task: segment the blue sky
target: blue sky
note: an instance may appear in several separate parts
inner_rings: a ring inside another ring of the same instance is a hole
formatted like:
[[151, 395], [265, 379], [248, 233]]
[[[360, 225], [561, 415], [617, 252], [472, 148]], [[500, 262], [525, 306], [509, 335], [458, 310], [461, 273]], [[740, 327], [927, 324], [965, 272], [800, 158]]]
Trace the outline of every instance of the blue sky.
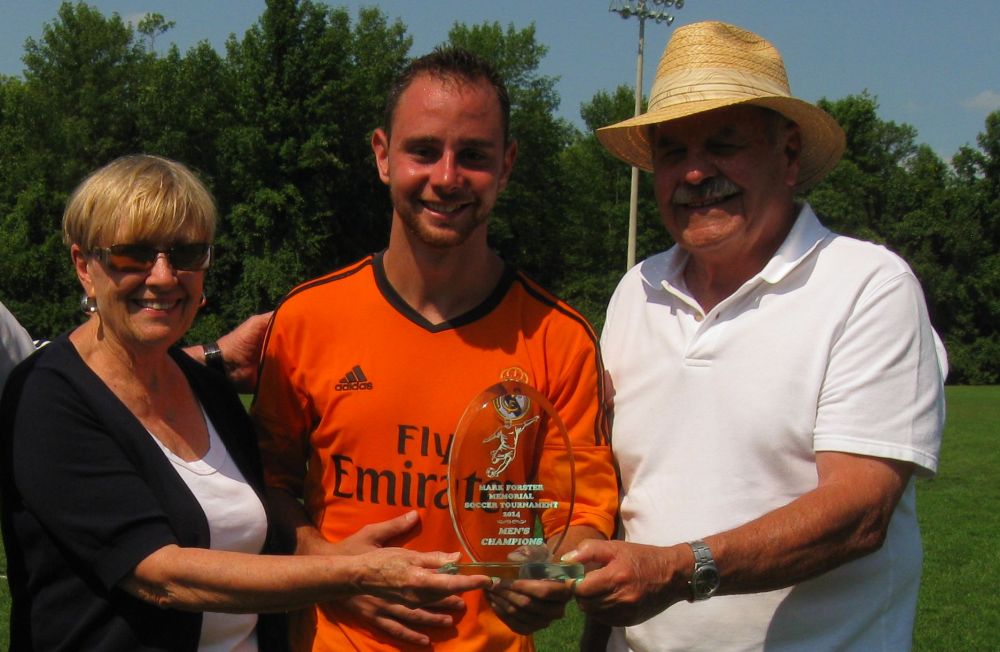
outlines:
[[[752, 30], [773, 41], [784, 57], [794, 95], [813, 101], [821, 97], [836, 99], [867, 90], [879, 99], [881, 118], [915, 126], [919, 142], [927, 143], [946, 159], [964, 144], [973, 144], [984, 128], [985, 116], [1000, 108], [1000, 2], [989, 0], [950, 2], [923, 0], [686, 0], [683, 9], [675, 11], [675, 26], [707, 19], [724, 20]], [[401, 18], [414, 40], [412, 54], [422, 54], [443, 40], [454, 21], [471, 24], [489, 20], [521, 28], [535, 23], [537, 39], [550, 48], [541, 73], [559, 77], [558, 90], [562, 99], [561, 115], [579, 125], [579, 106], [600, 90], [612, 90], [619, 84], [634, 86], [638, 22], [608, 12], [609, 0], [383, 0], [379, 2], [332, 1], [327, 4], [347, 7], [354, 16], [359, 6], [378, 6], [391, 18]], [[230, 33], [242, 34], [263, 12], [264, 0], [94, 0], [89, 3], [108, 15], [116, 11], [125, 19], [135, 19], [147, 12], [159, 12], [177, 24], [164, 38], [184, 50], [204, 39], [220, 50]], [[24, 39], [40, 35], [43, 23], [55, 18], [58, 0], [0, 0], [0, 74], [20, 75]], [[656, 64], [673, 28], [647, 21], [643, 91], [648, 92]]]

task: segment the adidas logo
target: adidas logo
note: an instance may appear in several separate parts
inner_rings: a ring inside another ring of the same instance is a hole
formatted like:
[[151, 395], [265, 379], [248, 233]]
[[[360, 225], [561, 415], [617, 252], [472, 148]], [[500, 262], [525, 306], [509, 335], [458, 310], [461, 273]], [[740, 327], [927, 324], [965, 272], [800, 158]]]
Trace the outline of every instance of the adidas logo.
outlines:
[[341, 378], [335, 386], [335, 391], [373, 390], [373, 383], [369, 381], [359, 365], [355, 365], [343, 378]]

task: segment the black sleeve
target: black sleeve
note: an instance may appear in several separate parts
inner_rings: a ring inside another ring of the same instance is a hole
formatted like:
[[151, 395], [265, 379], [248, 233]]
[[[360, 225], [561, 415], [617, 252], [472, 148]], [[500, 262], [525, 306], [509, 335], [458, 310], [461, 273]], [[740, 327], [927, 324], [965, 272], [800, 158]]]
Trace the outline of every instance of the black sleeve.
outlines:
[[68, 378], [48, 369], [37, 368], [27, 377], [13, 416], [11, 459], [15, 486], [24, 505], [69, 558], [74, 559], [93, 571], [106, 588], [111, 589], [141, 561], [154, 551], [176, 541], [167, 517], [143, 475], [110, 432], [117, 425], [98, 418]]

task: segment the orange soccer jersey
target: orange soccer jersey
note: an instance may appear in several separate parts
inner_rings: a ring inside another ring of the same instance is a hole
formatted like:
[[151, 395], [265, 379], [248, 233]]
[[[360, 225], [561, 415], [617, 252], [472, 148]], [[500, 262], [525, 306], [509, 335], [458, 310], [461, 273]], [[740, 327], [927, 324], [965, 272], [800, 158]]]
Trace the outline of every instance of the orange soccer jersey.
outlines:
[[[447, 460], [455, 425], [470, 399], [514, 370], [545, 396], [565, 421], [572, 442], [577, 474], [577, 498], [572, 524], [590, 525], [610, 536], [618, 498], [603, 406], [603, 371], [593, 330], [582, 316], [522, 275], [509, 269], [495, 291], [482, 305], [448, 324], [431, 325], [402, 301], [385, 279], [380, 253], [340, 270], [297, 287], [279, 305], [268, 333], [253, 414], [259, 427], [267, 481], [302, 498], [312, 521], [329, 541], [342, 540], [365, 524], [385, 520], [415, 508], [422, 515], [419, 531], [398, 545], [420, 550], [462, 550], [450, 520], [447, 502]], [[400, 648], [336, 605], [323, 605], [300, 615], [294, 625], [296, 650], [387, 650]], [[532, 650], [531, 638], [515, 635], [494, 614], [480, 591], [464, 594], [468, 609], [452, 628], [427, 628], [437, 650]]]

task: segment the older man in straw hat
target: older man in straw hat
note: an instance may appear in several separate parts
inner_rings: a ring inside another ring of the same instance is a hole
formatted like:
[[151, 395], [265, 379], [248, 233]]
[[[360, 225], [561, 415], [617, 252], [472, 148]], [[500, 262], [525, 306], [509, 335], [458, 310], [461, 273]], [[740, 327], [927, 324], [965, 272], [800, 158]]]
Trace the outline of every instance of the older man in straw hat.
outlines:
[[929, 322], [921, 288], [906, 263], [882, 247], [831, 233], [795, 195], [821, 180], [834, 167], [844, 148], [844, 133], [832, 118], [814, 105], [791, 97], [782, 60], [770, 42], [737, 27], [711, 21], [678, 28], [661, 59], [646, 114], [597, 131], [601, 142], [617, 157], [652, 172], [661, 218], [678, 245], [629, 270], [611, 299], [601, 346], [614, 390], [613, 448], [622, 473], [621, 541], [585, 543], [570, 555], [582, 562], [602, 564], [577, 586], [578, 603], [596, 619], [615, 626], [609, 646], [611, 650], [905, 650], [910, 648], [922, 550], [914, 510], [914, 476], [936, 473], [943, 414], [944, 357]]

